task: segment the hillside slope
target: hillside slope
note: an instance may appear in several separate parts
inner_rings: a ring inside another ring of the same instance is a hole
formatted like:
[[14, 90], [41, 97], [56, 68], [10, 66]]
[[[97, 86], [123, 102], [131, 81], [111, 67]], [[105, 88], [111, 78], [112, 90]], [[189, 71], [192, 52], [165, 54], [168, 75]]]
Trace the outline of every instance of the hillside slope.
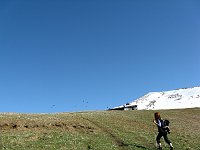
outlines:
[[[152, 122], [154, 111], [150, 110], [146, 111], [111, 111], [89, 112], [71, 113], [49, 114], [0, 114], [1, 139], [0, 143], [1, 149], [30, 150], [90, 150], [88, 149], [97, 150], [155, 150], [155, 135], [157, 131]], [[171, 133], [168, 137], [172, 140], [174, 147], [178, 150], [199, 150], [200, 133], [200, 126], [199, 122], [200, 118], [200, 109], [180, 109], [178, 110], [164, 110], [160, 111], [163, 118], [170, 119]]]

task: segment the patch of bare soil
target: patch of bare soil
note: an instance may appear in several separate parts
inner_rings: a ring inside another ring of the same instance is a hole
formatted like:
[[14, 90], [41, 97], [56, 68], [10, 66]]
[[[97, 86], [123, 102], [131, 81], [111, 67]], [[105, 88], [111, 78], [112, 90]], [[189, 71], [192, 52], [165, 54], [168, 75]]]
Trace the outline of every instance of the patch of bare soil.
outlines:
[[92, 133], [96, 131], [97, 130], [93, 127], [88, 125], [80, 124], [76, 123], [68, 124], [64, 122], [47, 123], [41, 124], [42, 123], [38, 124], [34, 123], [35, 124], [26, 123], [28, 124], [14, 122], [10, 122], [8, 123], [1, 123], [0, 125], [0, 129], [3, 130], [27, 130], [33, 130], [31, 129], [38, 130], [48, 129], [50, 130], [59, 129], [67, 131], [72, 131], [83, 132]]

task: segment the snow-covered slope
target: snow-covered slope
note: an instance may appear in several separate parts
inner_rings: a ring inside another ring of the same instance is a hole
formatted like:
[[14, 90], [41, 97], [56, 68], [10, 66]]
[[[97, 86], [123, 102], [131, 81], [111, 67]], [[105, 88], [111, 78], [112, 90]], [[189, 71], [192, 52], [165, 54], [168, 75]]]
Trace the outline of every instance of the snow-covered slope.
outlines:
[[158, 92], [151, 92], [138, 99], [137, 99], [132, 102], [128, 104], [130, 105], [137, 105], [138, 110], [147, 109], [172, 109], [189, 108], [200, 107], [200, 87], [195, 87], [191, 88], [187, 88], [174, 90], [170, 91]]

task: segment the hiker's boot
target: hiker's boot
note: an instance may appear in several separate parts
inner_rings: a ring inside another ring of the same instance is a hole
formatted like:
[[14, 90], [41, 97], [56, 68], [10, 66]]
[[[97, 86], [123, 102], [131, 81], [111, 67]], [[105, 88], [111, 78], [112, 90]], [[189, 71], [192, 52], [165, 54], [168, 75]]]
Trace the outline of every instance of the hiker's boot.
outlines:
[[173, 146], [171, 142], [170, 145], [170, 150], [173, 150]]
[[160, 142], [158, 145], [158, 150], [162, 150], [162, 147]]

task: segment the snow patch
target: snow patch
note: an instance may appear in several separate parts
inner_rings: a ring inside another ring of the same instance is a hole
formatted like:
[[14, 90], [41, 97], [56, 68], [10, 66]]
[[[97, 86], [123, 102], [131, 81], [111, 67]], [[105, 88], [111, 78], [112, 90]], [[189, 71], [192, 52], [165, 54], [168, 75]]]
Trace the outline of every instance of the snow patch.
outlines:
[[[169, 109], [176, 109], [189, 108], [200, 107], [200, 87], [195, 87], [191, 88], [184, 88], [175, 90], [159, 92], [151, 92], [129, 103], [131, 105], [137, 105], [137, 109], [140, 110], [150, 110]], [[124, 106], [122, 105], [123, 106], [118, 106], [120, 107]], [[116, 106], [115, 108], [117, 108]]]

